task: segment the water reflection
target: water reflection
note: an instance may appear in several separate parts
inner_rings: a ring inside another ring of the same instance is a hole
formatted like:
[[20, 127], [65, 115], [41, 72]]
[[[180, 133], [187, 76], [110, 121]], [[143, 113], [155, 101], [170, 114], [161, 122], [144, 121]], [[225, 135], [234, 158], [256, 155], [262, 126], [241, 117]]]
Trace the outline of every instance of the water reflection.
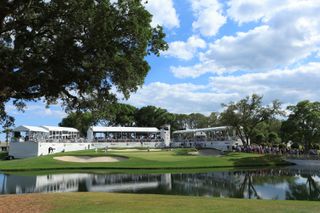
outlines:
[[103, 192], [153, 193], [156, 194], [168, 194], [221, 197], [243, 198], [252, 199], [261, 199], [320, 200], [320, 170], [295, 167], [290, 168], [274, 169], [264, 169], [245, 171], [235, 171], [215, 172], [188, 174], [85, 174], [81, 173], [77, 174], [61, 174], [30, 176], [24, 176], [8, 174], [0, 174], [0, 193], [5, 194], [14, 194], [40, 192], [76, 192], [80, 191]]

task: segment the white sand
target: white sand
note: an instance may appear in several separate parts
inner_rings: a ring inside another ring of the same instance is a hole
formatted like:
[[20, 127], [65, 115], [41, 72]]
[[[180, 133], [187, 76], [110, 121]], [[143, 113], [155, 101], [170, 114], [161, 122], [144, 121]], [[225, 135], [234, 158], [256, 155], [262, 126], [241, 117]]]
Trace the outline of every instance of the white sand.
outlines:
[[81, 156], [63, 156], [59, 157], [54, 157], [55, 160], [70, 162], [86, 163], [99, 162], [119, 162], [125, 160], [126, 160], [126, 158], [120, 157], [99, 157]]
[[189, 152], [189, 154], [193, 155], [208, 156], [220, 156], [222, 155], [221, 151], [213, 149], [204, 149], [197, 151], [193, 152]]

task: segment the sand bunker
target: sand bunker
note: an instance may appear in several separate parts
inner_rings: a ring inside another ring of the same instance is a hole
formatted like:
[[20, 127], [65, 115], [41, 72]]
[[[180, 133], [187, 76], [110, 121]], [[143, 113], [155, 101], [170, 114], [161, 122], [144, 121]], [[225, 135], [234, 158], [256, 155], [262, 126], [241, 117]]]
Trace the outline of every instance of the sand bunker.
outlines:
[[219, 156], [223, 155], [221, 151], [213, 149], [204, 149], [194, 152], [189, 152], [189, 154], [193, 155], [208, 156]]
[[63, 156], [59, 157], [54, 157], [55, 160], [70, 162], [86, 163], [101, 162], [119, 162], [125, 160], [126, 160], [126, 158], [120, 157], [99, 157], [81, 156]]

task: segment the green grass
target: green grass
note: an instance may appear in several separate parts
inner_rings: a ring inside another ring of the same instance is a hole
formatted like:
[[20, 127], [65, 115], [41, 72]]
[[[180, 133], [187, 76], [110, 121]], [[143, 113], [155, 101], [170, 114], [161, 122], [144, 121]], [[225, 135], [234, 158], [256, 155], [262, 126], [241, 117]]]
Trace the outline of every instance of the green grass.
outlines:
[[184, 196], [132, 194], [102, 193], [56, 193], [52, 194], [40, 194], [5, 196], [0, 197], [0, 203], [8, 204], [10, 200], [14, 199], [13, 208], [7, 207], [12, 212], [17, 212], [22, 207], [26, 205], [33, 207], [33, 210], [42, 209], [39, 213], [44, 211], [53, 213], [60, 212], [68, 213], [95, 212], [109, 212], [134, 213], [149, 212], [154, 213], [163, 212], [167, 213], [186, 212], [204, 213], [207, 212], [248, 213], [299, 213], [314, 213], [319, 212], [320, 206], [320, 202], [304, 201], [287, 201], [265, 200], [228, 199], [201, 197]]
[[[279, 157], [264, 155], [241, 153], [229, 153], [224, 156], [219, 157], [209, 156], [202, 156], [182, 155], [174, 151], [164, 150], [166, 151], [151, 152], [139, 150], [140, 151], [120, 151], [122, 152], [111, 151], [105, 152], [100, 150], [96, 152], [93, 150], [86, 150], [82, 151], [73, 152], [30, 158], [5, 161], [0, 161], [0, 171], [17, 171], [40, 170], [62, 170], [96, 169], [121, 170], [153, 170], [196, 169], [218, 168], [227, 167], [243, 167], [266, 166], [271, 166], [288, 165], [288, 163]], [[128, 159], [124, 161], [111, 163], [76, 163], [59, 161], [52, 158], [56, 156], [121, 156]]]

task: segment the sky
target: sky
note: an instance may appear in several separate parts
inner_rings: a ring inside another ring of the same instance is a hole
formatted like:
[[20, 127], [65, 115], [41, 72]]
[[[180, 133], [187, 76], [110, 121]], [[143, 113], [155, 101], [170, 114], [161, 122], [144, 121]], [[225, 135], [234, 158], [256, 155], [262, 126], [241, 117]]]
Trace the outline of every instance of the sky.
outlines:
[[[186, 113], [197, 112], [206, 114], [222, 110], [221, 104], [239, 100], [244, 97], [255, 93], [264, 96], [264, 104], [268, 104], [275, 99], [280, 100], [284, 106], [295, 104], [302, 100], [319, 101], [320, 95], [320, 0], [185, 0], [149, 0], [145, 7], [153, 15], [152, 26], [159, 25], [163, 26], [169, 46], [169, 50], [161, 53], [161, 57], [151, 56], [146, 57], [151, 69], [146, 78], [143, 86], [127, 100], [119, 100], [137, 107], [152, 105], [164, 108], [173, 113]], [[24, 113], [17, 112], [11, 103], [7, 104], [7, 111], [16, 118], [16, 126], [23, 124], [34, 125], [57, 125], [66, 114], [58, 104], [46, 108], [42, 102], [31, 102]]]

